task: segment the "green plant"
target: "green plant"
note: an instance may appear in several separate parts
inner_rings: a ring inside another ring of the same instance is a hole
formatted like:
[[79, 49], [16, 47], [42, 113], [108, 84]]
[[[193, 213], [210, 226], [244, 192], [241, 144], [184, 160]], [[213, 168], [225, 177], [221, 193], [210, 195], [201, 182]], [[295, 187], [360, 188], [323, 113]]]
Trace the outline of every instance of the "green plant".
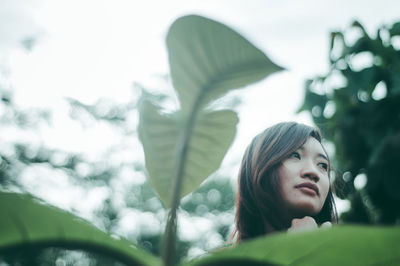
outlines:
[[[394, 23], [391, 27], [383, 26], [378, 29], [375, 36], [370, 36], [359, 22], [354, 22], [349, 32], [333, 32], [330, 53], [330, 69], [328, 74], [313, 79], [307, 82], [304, 103], [300, 111], [305, 110], [311, 113], [314, 121], [322, 130], [327, 139], [335, 144], [336, 161], [337, 169], [346, 173], [337, 176], [335, 182], [339, 188], [337, 192], [339, 197], [351, 199], [352, 208], [342, 215], [342, 219], [348, 222], [352, 222], [376, 224], [393, 224], [399, 221], [400, 215], [400, 184], [399, 180], [400, 168], [398, 162], [398, 152], [400, 148], [400, 125], [399, 121], [400, 107], [400, 51], [396, 43], [400, 37], [400, 22]], [[355, 186], [357, 176], [366, 179], [366, 184], [363, 188]], [[353, 41], [349, 41], [347, 36], [356, 32], [358, 37]], [[364, 64], [356, 63], [363, 59]]]
[[173, 85], [177, 92], [180, 105], [180, 109], [174, 113], [162, 114], [159, 107], [145, 98], [142, 103], [140, 109], [139, 135], [144, 147], [146, 166], [151, 180], [155, 189], [166, 207], [171, 208], [166, 229], [163, 255], [166, 265], [173, 265], [175, 257], [174, 247], [176, 231], [176, 213], [180, 202], [180, 198], [196, 189], [209, 175], [217, 169], [234, 138], [238, 119], [235, 113], [230, 110], [221, 110], [215, 111], [206, 107], [209, 103], [218, 99], [229, 91], [257, 81], [281, 68], [274, 64], [261, 52], [240, 35], [223, 25], [197, 16], [182, 17], [174, 23], [167, 36], [167, 42]]
[[[111, 237], [87, 222], [68, 213], [47, 205], [28, 195], [0, 192], [0, 254], [6, 255], [24, 249], [55, 247], [99, 252], [128, 265], [175, 265], [175, 244], [177, 217], [177, 211], [181, 197], [193, 191], [213, 172], [218, 168], [235, 135], [235, 130], [238, 120], [235, 112], [228, 110], [214, 110], [208, 105], [231, 90], [255, 82], [280, 69], [261, 52], [240, 35], [227, 27], [214, 21], [197, 16], [188, 16], [179, 19], [172, 25], [167, 37], [167, 43], [170, 59], [172, 81], [178, 95], [180, 107], [176, 112], [164, 112], [152, 96], [144, 93], [140, 106], [139, 135], [144, 147], [146, 166], [152, 185], [164, 204], [170, 211], [163, 244], [164, 248], [162, 260], [135, 247], [125, 240]], [[184, 263], [188, 265], [320, 265], [350, 264], [355, 265], [399, 263], [396, 245], [400, 235], [399, 228], [379, 228], [343, 227], [298, 234], [277, 234], [266, 238], [262, 238], [218, 251], [204, 258]]]

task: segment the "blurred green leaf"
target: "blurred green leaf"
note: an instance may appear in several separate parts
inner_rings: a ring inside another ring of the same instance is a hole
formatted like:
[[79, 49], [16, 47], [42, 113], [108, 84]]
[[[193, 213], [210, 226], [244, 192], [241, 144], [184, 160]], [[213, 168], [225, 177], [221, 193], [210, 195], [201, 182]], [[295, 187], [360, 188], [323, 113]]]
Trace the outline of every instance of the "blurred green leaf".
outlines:
[[173, 84], [178, 94], [182, 109], [186, 113], [203, 106], [223, 95], [232, 89], [236, 89], [260, 80], [273, 73], [283, 69], [271, 61], [265, 54], [236, 32], [224, 25], [213, 20], [198, 16], [193, 15], [180, 18], [174, 22], [169, 31], [167, 38], [167, 44]]
[[101, 231], [89, 223], [71, 214], [51, 206], [45, 204], [37, 199], [25, 194], [21, 194], [0, 192], [0, 210], [1, 214], [0, 219], [0, 254], [6, 254], [15, 250], [54, 247], [59, 247], [67, 249], [78, 249], [102, 254], [129, 265], [160, 265], [161, 261], [144, 251], [138, 249], [129, 242], [125, 240], [118, 240]]
[[207, 104], [225, 94], [230, 90], [238, 88], [260, 80], [270, 74], [282, 69], [270, 61], [266, 55], [237, 33], [224, 25], [209, 19], [198, 16], [186, 16], [179, 19], [173, 23], [167, 36], [167, 43], [173, 84], [178, 93], [181, 109], [173, 114], [162, 114], [159, 108], [143, 98], [140, 110], [139, 135], [144, 147], [146, 166], [154, 187], [166, 207], [170, 207], [172, 198], [176, 194], [181, 197], [196, 189], [202, 181], [218, 168], [236, 133], [237, 115], [231, 111], [207, 111], [203, 109]]
[[312, 91], [311, 88], [312, 84], [312, 80], [307, 80], [305, 86], [306, 91], [305, 98], [303, 104], [299, 109], [297, 113], [301, 112], [305, 110], [311, 110], [316, 107], [320, 109], [322, 116], [322, 111], [323, 111], [328, 100], [327, 96], [325, 95], [318, 94]]
[[400, 35], [400, 22], [396, 22], [398, 23], [394, 23], [389, 31], [389, 32], [391, 36], [395, 36]]
[[349, 96], [353, 96], [357, 97], [357, 93], [360, 91], [366, 91], [370, 95], [376, 86], [378, 82], [385, 78], [385, 74], [383, 70], [378, 66], [373, 65], [373, 66], [365, 68], [359, 71], [354, 71], [349, 68], [346, 68], [343, 70], [341, 72], [348, 82], [346, 92], [348, 92]]
[[[173, 182], [174, 178], [177, 174], [176, 169], [179, 160], [181, 159], [178, 154], [178, 146], [182, 134], [178, 117], [179, 113], [172, 115], [160, 114], [156, 106], [148, 102], [144, 102], [140, 109], [140, 119], [139, 134], [144, 147], [147, 169], [149, 173], [152, 184], [166, 207], [170, 207], [172, 192], [174, 183]], [[218, 168], [235, 135], [235, 130], [238, 119], [236, 115], [233, 111], [223, 110], [202, 113], [193, 127], [190, 141], [186, 144], [188, 149], [181, 193], [181, 197], [189, 193], [198, 187], [202, 181]]]
[[398, 241], [400, 238], [400, 227], [373, 227], [351, 226], [345, 226], [328, 229], [323, 229], [310, 232], [286, 234], [288, 233], [282, 233], [257, 239], [242, 243], [237, 246], [220, 251], [202, 259], [189, 262], [185, 265], [285, 265], [306, 265], [310, 266], [331, 265], [360, 265], [364, 266], [371, 265], [398, 265], [400, 262], [400, 257], [398, 254]]
[[206, 211], [214, 213], [225, 212], [233, 209], [235, 201], [235, 194], [232, 186], [229, 179], [225, 178], [217, 177], [219, 178], [212, 178], [206, 182], [204, 182], [200, 188], [189, 197], [183, 201], [181, 206], [183, 210], [187, 211], [191, 216], [198, 214], [199, 215], [203, 215], [198, 210], [204, 207]]

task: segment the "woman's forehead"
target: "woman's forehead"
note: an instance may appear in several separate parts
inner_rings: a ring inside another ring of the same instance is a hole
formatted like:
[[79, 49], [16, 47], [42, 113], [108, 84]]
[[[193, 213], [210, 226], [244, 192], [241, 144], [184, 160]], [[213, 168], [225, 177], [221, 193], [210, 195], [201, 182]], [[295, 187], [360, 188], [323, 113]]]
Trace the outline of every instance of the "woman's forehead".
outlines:
[[312, 137], [309, 137], [307, 140], [299, 149], [305, 152], [312, 153], [319, 157], [321, 157], [327, 160], [328, 160], [328, 157], [322, 145], [319, 141]]

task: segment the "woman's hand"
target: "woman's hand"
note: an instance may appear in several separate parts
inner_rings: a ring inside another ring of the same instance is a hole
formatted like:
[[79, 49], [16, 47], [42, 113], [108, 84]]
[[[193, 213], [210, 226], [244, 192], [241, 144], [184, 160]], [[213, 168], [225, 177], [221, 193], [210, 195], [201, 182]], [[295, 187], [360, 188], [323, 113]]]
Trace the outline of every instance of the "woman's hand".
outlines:
[[[298, 218], [293, 219], [291, 223], [291, 227], [288, 230], [288, 232], [295, 232], [308, 231], [313, 230], [318, 228], [318, 225], [314, 219], [315, 218], [313, 218], [309, 216], [306, 216], [300, 219]], [[332, 224], [329, 222], [325, 222], [319, 227], [323, 228], [327, 228], [332, 227]]]

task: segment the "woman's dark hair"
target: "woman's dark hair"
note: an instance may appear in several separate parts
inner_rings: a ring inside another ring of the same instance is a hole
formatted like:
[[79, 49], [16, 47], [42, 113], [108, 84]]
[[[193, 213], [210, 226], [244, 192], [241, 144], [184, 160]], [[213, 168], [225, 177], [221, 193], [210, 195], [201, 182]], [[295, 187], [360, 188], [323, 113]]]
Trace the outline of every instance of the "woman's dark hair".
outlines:
[[[318, 129], [306, 125], [293, 122], [284, 122], [271, 127], [256, 136], [247, 148], [242, 161], [239, 173], [238, 188], [236, 203], [236, 215], [235, 219], [236, 227], [234, 234], [237, 242], [247, 239], [271, 233], [288, 229], [290, 226], [291, 221], [286, 218], [285, 211], [280, 206], [282, 199], [279, 190], [279, 182], [278, 169], [283, 161], [303, 145], [311, 136], [321, 143], [321, 135]], [[337, 214], [332, 192], [330, 188], [324, 204], [320, 212], [313, 217], [318, 224], [328, 221], [335, 223], [337, 220]]]

